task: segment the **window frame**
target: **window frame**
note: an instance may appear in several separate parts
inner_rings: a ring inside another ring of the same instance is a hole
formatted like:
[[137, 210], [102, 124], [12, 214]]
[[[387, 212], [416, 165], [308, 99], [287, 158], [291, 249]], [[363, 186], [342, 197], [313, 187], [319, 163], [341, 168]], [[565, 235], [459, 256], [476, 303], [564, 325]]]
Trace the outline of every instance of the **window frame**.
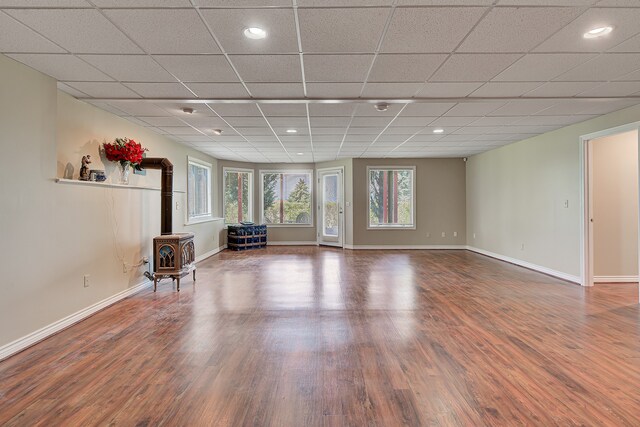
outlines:
[[254, 169], [241, 168], [233, 167], [223, 167], [222, 176], [222, 216], [225, 226], [233, 223], [226, 223], [226, 205], [225, 201], [226, 181], [226, 176], [227, 172], [246, 173], [250, 173], [249, 188], [249, 196], [248, 198], [249, 202], [248, 211], [251, 219], [244, 219], [244, 221], [254, 221], [255, 214], [254, 209]]
[[[259, 211], [260, 224], [265, 224], [269, 227], [284, 227], [307, 228], [311, 228], [315, 227], [315, 222], [314, 208], [315, 204], [314, 183], [315, 175], [313, 169], [268, 169], [262, 170], [259, 170], [260, 189], [259, 194], [260, 199], [259, 202], [260, 213]], [[292, 223], [283, 224], [277, 223], [266, 223], [264, 216], [264, 182], [263, 175], [271, 173], [286, 174], [309, 174], [310, 178], [309, 182], [310, 200], [310, 218], [309, 223], [300, 224]]]
[[[212, 183], [213, 178], [212, 174], [213, 170], [213, 164], [192, 156], [187, 156], [187, 187], [186, 191], [187, 199], [187, 203], [185, 211], [186, 221], [185, 225], [190, 225], [214, 220], [212, 204], [212, 200], [213, 196], [212, 191], [213, 188]], [[192, 164], [194, 165], [208, 170], [207, 191], [207, 208], [208, 212], [207, 214], [191, 216], [189, 209], [189, 203], [192, 196], [190, 193], [190, 172], [189, 170]]]
[[[366, 230], [416, 230], [417, 225], [416, 210], [416, 202], [417, 198], [416, 189], [416, 166], [367, 166], [366, 169], [367, 206], [366, 219]], [[391, 224], [379, 225], [371, 225], [370, 218], [371, 207], [370, 186], [370, 172], [379, 170], [384, 171], [411, 171], [412, 181], [411, 213], [412, 217], [412, 225], [395, 225]]]

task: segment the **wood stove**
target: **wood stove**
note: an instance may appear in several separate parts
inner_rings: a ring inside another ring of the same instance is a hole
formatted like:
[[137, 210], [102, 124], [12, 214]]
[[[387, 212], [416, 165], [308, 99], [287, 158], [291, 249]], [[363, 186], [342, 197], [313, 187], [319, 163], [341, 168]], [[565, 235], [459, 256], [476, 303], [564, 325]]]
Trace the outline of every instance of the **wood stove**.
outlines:
[[147, 276], [154, 281], [154, 293], [157, 289], [157, 282], [165, 278], [170, 278], [177, 283], [177, 291], [180, 291], [180, 279], [192, 272], [194, 283], [196, 279], [195, 254], [195, 247], [193, 241], [194, 233], [172, 233], [172, 227], [173, 165], [167, 158], [144, 158], [141, 163], [141, 167], [149, 169], [160, 169], [162, 173], [161, 192], [161, 235], [153, 238], [154, 256], [154, 274]]

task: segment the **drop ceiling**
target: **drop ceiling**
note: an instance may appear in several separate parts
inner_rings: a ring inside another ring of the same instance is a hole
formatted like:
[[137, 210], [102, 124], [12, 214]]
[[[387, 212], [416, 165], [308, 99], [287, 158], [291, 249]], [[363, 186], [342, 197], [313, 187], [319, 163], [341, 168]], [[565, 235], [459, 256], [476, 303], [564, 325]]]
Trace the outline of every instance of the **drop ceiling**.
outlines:
[[[574, 123], [640, 103], [640, 0], [0, 0], [0, 52], [57, 79], [59, 88], [73, 96], [196, 149], [222, 159], [257, 162], [316, 162], [348, 157], [459, 157], [472, 155]], [[581, 34], [600, 25], [613, 25], [614, 31], [604, 38], [587, 40]], [[243, 29], [257, 26], [267, 31], [267, 39], [253, 40], [243, 37]], [[378, 112], [373, 104], [384, 101], [390, 104], [388, 111]], [[182, 111], [185, 106], [196, 109], [191, 115]]]

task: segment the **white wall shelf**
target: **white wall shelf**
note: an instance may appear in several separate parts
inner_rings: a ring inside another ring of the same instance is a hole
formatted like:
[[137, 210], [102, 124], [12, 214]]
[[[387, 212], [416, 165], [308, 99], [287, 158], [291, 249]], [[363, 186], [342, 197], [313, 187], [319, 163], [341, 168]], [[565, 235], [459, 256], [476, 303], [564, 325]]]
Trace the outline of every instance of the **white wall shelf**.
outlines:
[[[102, 187], [122, 188], [129, 189], [139, 189], [146, 190], [159, 191], [162, 189], [160, 187], [156, 187], [137, 185], [126, 185], [108, 182], [104, 182], [84, 181], [71, 179], [59, 178], [55, 178], [54, 181], [59, 184], [80, 185]], [[178, 191], [174, 190], [173, 193], [185, 193], [185, 191]]]

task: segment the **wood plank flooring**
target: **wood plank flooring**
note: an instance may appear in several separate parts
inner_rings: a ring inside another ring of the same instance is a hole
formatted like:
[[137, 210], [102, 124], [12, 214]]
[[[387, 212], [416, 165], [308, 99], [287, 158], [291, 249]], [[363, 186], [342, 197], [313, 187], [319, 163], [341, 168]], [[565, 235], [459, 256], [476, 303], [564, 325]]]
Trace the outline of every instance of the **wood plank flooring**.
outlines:
[[167, 281], [160, 283], [158, 292], [145, 291], [113, 306], [0, 364], [0, 426], [85, 426], [98, 425], [147, 426], [470, 426], [553, 425], [640, 426], [640, 311], [637, 284], [599, 285], [590, 290], [466, 251], [349, 251], [311, 247], [270, 247], [264, 250], [238, 253], [226, 251], [198, 265], [198, 284], [185, 280], [178, 295]]

